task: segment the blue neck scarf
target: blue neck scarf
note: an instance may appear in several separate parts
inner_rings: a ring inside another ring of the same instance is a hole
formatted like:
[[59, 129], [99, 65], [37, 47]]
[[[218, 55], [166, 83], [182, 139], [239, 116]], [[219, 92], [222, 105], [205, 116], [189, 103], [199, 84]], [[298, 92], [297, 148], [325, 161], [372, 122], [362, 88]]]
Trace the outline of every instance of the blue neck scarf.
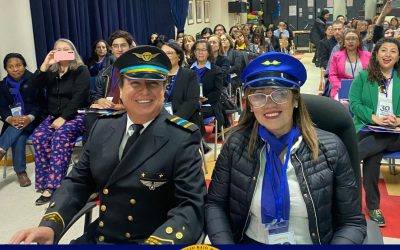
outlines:
[[200, 84], [202, 82], [201, 79], [208, 69], [207, 67], [204, 67], [200, 69], [196, 66], [195, 65], [192, 69], [197, 73], [197, 79]]
[[[286, 134], [279, 138], [277, 138], [264, 127], [260, 125], [258, 131], [258, 135], [262, 138], [266, 145], [266, 162], [264, 176], [262, 186], [261, 209], [262, 223], [267, 224], [272, 222], [276, 219], [279, 223], [280, 219], [289, 220], [290, 204], [290, 198], [288, 184], [286, 174], [289, 159], [290, 151], [293, 141], [300, 136], [300, 130], [294, 126], [289, 133]], [[279, 158], [279, 156], [287, 146], [287, 152], [284, 165]]]
[[22, 104], [21, 105], [21, 110], [22, 114], [25, 114], [24, 103], [23, 99], [20, 92], [20, 88], [22, 83], [24, 79], [24, 76], [22, 76], [20, 80], [16, 81], [11, 77], [8, 75], [6, 78], [6, 82], [9, 89], [10, 93], [13, 97], [14, 101], [14, 105], [18, 103]]

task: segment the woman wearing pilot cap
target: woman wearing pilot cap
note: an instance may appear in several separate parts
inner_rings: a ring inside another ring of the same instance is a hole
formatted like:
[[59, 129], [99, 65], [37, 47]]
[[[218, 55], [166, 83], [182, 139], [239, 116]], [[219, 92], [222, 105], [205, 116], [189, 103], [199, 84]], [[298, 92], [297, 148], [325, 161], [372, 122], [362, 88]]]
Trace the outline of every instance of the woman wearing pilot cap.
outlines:
[[246, 66], [242, 75], [246, 99], [246, 109], [243, 116], [223, 147], [216, 164], [209, 189], [206, 204], [206, 214], [207, 234], [213, 244], [231, 244], [235, 243], [256, 244], [361, 244], [366, 234], [365, 218], [361, 211], [361, 200], [359, 196], [357, 184], [346, 149], [338, 137], [328, 132], [315, 128], [300, 95], [300, 88], [306, 80], [306, 70], [300, 61], [289, 55], [270, 51], [260, 56]]

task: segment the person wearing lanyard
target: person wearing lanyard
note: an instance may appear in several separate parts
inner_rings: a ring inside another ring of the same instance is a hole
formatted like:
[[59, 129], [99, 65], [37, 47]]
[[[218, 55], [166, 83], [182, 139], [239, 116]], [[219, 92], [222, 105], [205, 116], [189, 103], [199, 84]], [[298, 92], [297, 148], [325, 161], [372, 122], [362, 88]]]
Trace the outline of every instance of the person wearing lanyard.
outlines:
[[162, 45], [161, 49], [166, 53], [171, 62], [172, 67], [169, 73], [170, 80], [166, 87], [165, 106], [168, 111], [195, 124], [199, 127], [201, 127], [200, 104], [199, 105], [200, 91], [199, 84], [197, 80], [197, 76], [195, 72], [189, 69], [180, 67], [184, 60], [184, 53], [180, 45], [175, 42], [170, 42]]
[[246, 100], [246, 108], [237, 126], [233, 128], [231, 133], [224, 145], [215, 166], [206, 201], [206, 230], [212, 244], [232, 244], [236, 243], [255, 244], [361, 244], [366, 234], [365, 218], [361, 211], [361, 198], [358, 194], [357, 181], [352, 169], [347, 151], [340, 139], [332, 134], [314, 127], [308, 112], [300, 94], [300, 88], [305, 82], [307, 77], [305, 68], [299, 60], [287, 54], [276, 52], [267, 52], [254, 59], [244, 70], [242, 76]]
[[378, 184], [380, 172], [380, 163], [382, 159], [384, 151], [400, 151], [400, 136], [396, 133], [380, 133], [368, 131], [364, 128], [367, 124], [393, 128], [397, 128], [400, 124], [400, 107], [399, 103], [400, 93], [400, 89], [399, 68], [398, 64], [399, 58], [400, 44], [398, 40], [393, 38], [383, 38], [377, 42], [372, 54], [372, 56], [367, 70], [360, 72], [359, 76], [354, 80], [351, 86], [349, 96], [351, 109], [354, 115], [353, 120], [356, 129], [359, 142], [359, 158], [363, 161], [362, 166], [366, 205], [371, 220], [376, 221], [380, 227], [386, 224], [380, 205], [380, 193], [378, 188]]
[[332, 87], [330, 94], [331, 98], [338, 99], [338, 91], [341, 86], [341, 79], [353, 79], [357, 76], [360, 71], [367, 68], [371, 55], [369, 51], [362, 51], [362, 42], [360, 37], [358, 33], [353, 29], [348, 29], [344, 34], [344, 41], [339, 51], [333, 53], [331, 62], [330, 62], [328, 79]]

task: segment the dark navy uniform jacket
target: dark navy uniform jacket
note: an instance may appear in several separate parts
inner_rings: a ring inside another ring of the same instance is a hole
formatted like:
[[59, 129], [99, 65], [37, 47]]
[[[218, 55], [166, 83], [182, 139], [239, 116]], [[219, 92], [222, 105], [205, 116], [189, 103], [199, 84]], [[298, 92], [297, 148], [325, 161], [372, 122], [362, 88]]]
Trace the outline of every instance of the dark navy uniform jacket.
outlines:
[[99, 191], [100, 207], [100, 216], [89, 228], [84, 241], [91, 243], [137, 243], [160, 244], [194, 244], [203, 232], [204, 224], [204, 200], [206, 193], [205, 179], [201, 169], [202, 165], [199, 146], [201, 136], [197, 126], [178, 117], [169, 115], [163, 108], [160, 114], [142, 133], [123, 158], [119, 161], [118, 152], [121, 141], [126, 130], [127, 118], [126, 114], [115, 117], [100, 119], [94, 126], [79, 162], [65, 179], [54, 194], [50, 206], [42, 220], [40, 226], [50, 226], [55, 232], [56, 238], [73, 217], [85, 204], [91, 194]]

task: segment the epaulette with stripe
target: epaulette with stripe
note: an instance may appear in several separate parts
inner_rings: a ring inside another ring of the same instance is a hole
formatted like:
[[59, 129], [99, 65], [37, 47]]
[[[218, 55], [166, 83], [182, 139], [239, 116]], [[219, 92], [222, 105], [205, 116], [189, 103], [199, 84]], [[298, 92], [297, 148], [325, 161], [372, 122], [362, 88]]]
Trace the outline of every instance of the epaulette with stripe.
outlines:
[[106, 113], [99, 115], [99, 118], [103, 118], [118, 117], [126, 113], [126, 111], [124, 110], [119, 110], [121, 111], [116, 111], [108, 113]]
[[179, 126], [180, 127], [192, 132], [194, 132], [198, 130], [199, 128], [194, 124], [180, 117], [176, 116], [173, 116], [167, 119], [167, 120], [172, 123]]

